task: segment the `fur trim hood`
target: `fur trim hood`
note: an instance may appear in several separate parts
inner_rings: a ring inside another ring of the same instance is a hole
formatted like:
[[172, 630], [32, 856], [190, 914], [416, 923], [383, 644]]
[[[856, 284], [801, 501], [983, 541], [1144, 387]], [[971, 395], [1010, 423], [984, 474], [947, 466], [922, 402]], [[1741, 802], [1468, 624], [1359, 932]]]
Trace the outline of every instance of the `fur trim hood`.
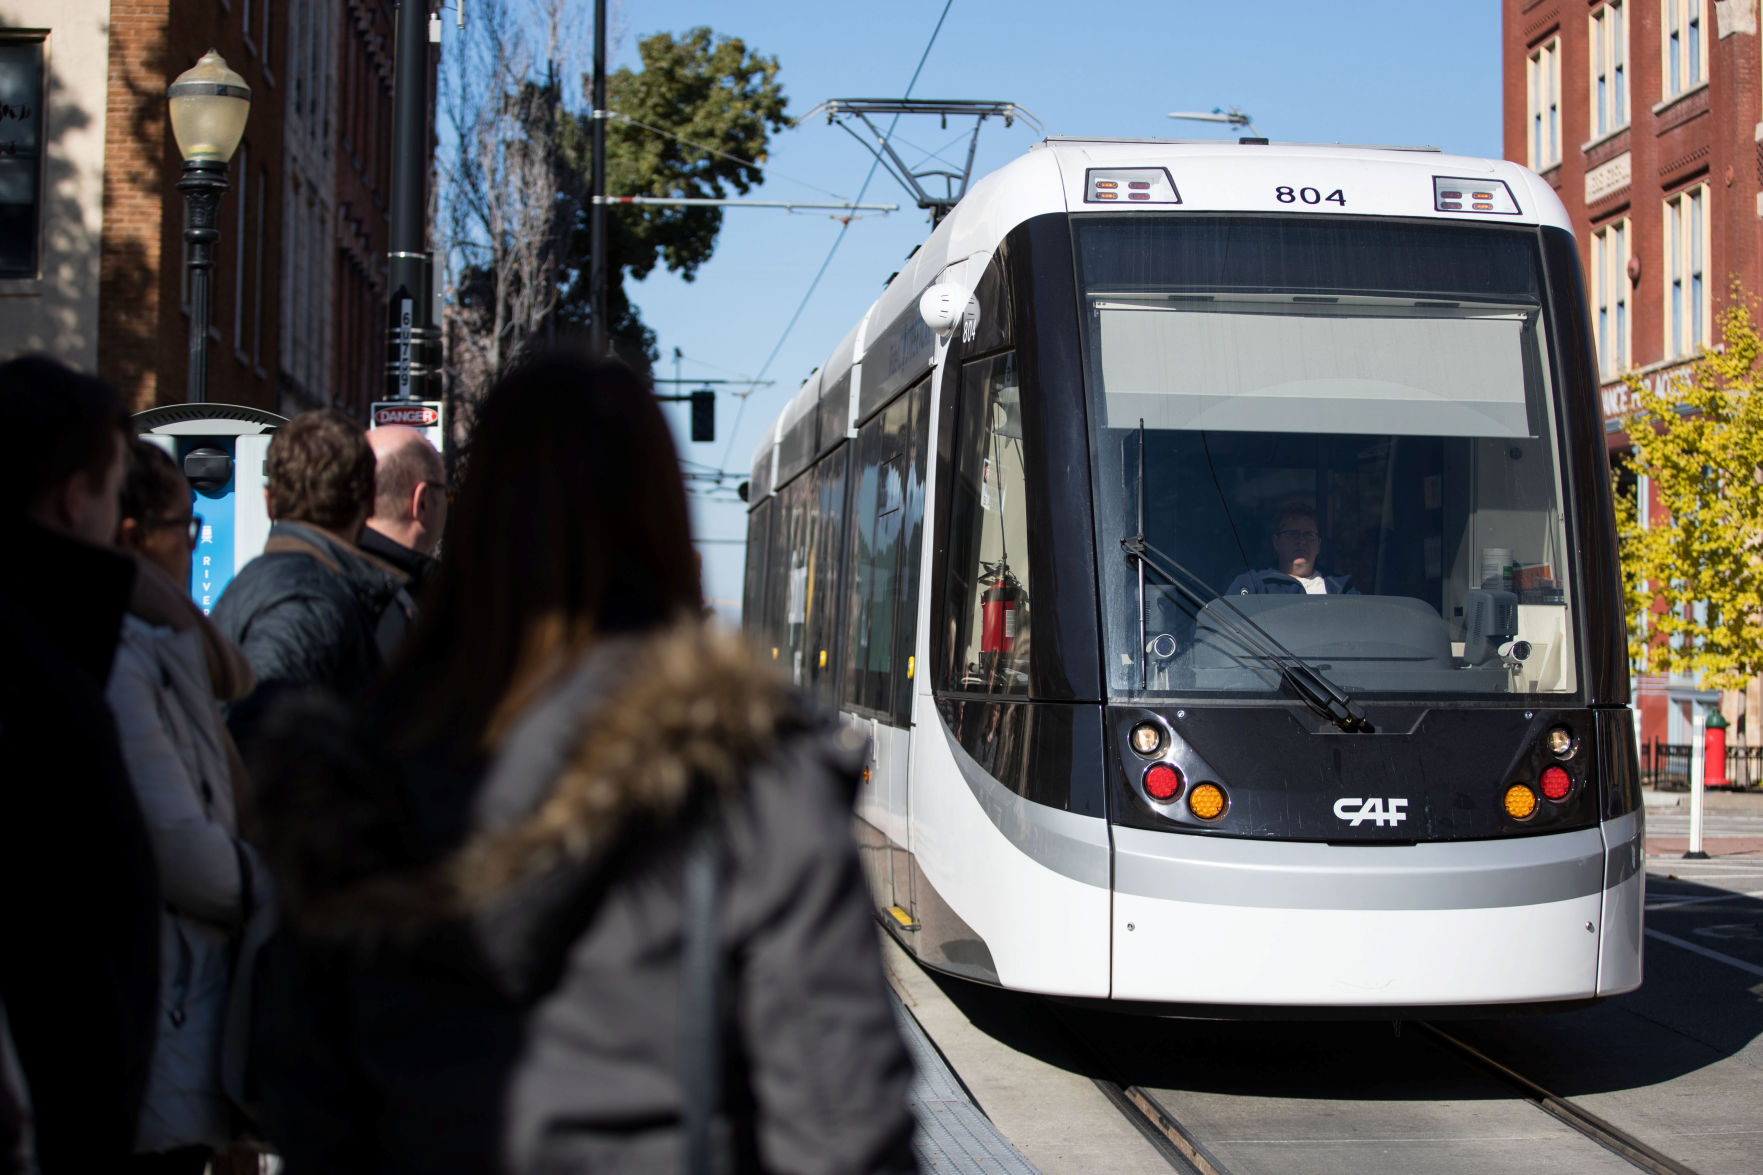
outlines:
[[[439, 849], [412, 843], [411, 830], [424, 824], [420, 807], [436, 802], [408, 766], [393, 762], [359, 731], [341, 739], [337, 713], [312, 699], [285, 707], [267, 723], [255, 751], [260, 776], [255, 820], [296, 926], [319, 940], [413, 944], [466, 931], [479, 951], [494, 957], [527, 952], [557, 920], [579, 914], [608, 855], [628, 833], [677, 826], [689, 799], [705, 788], [727, 798], [738, 794], [755, 763], [792, 729], [822, 728], [832, 766], [853, 777], [861, 767], [862, 740], [840, 733], [788, 687], [742, 638], [693, 619], [658, 633], [602, 640], [570, 667], [517, 720], [476, 781], [449, 790], [466, 806], [464, 839]], [[531, 970], [519, 960], [499, 959], [517, 971]]]

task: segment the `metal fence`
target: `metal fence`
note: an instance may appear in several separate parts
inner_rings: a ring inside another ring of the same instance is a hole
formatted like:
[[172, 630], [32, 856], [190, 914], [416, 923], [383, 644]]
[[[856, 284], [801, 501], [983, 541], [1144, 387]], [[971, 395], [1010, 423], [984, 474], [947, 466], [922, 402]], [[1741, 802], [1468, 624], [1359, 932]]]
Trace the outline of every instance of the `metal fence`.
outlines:
[[[1655, 788], [1687, 788], [1690, 782], [1692, 750], [1691, 744], [1669, 744], [1656, 741], [1640, 748], [1642, 773], [1647, 786]], [[1763, 783], [1763, 746], [1730, 746], [1726, 747], [1726, 775], [1729, 785], [1735, 787], [1753, 787]]]

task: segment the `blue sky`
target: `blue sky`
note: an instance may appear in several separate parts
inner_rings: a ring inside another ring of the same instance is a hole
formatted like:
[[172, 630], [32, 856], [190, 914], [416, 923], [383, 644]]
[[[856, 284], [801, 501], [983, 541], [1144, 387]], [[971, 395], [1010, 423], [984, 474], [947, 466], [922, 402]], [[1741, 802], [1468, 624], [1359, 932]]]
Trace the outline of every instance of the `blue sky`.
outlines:
[[[953, 0], [912, 96], [1013, 101], [1039, 117], [1049, 134], [1224, 138], [1227, 127], [1167, 119], [1168, 111], [1241, 107], [1269, 139], [1430, 146], [1470, 155], [1500, 154], [1500, 6], [1497, 0], [1238, 0], [1118, 0], [1087, 4]], [[656, 374], [672, 376], [672, 348], [683, 351], [682, 377], [775, 379], [742, 404], [731, 392], [718, 396], [718, 442], [693, 445], [685, 440], [685, 408], [674, 409], [683, 457], [704, 466], [745, 470], [762, 435], [800, 385], [867, 308], [930, 226], [894, 181], [878, 171], [863, 200], [902, 204], [901, 211], [853, 222], [792, 330], [784, 332], [838, 238], [841, 226], [825, 214], [730, 208], [715, 255], [691, 284], [661, 273], [629, 287], [665, 356]], [[791, 113], [800, 116], [826, 98], [901, 96], [945, 9], [945, 0], [892, 0], [886, 5], [842, 6], [781, 0], [745, 3], [708, 0], [614, 0], [612, 24], [621, 41], [614, 64], [636, 65], [639, 37], [705, 25], [778, 59]], [[826, 200], [821, 188], [855, 199], [873, 160], [845, 131], [818, 118], [774, 136], [766, 183], [751, 199]], [[731, 621], [739, 614], [746, 508], [725, 494], [694, 498], [708, 594]], [[957, 125], [907, 119], [896, 130], [896, 142], [912, 165], [938, 149], [966, 150]], [[1026, 151], [1038, 136], [1021, 122], [1009, 129], [989, 120], [980, 134], [975, 177]]]

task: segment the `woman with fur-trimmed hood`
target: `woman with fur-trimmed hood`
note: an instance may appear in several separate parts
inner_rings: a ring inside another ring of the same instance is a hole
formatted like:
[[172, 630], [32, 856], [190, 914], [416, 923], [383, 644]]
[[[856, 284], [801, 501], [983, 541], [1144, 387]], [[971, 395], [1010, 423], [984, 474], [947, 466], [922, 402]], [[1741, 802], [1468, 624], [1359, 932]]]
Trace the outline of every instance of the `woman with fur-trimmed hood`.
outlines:
[[289, 929], [262, 964], [258, 1053], [263, 1120], [290, 1172], [911, 1171], [910, 1063], [892, 1018], [872, 915], [849, 825], [862, 748], [785, 685], [741, 640], [705, 624], [675, 449], [654, 398], [625, 367], [552, 354], [508, 375], [485, 400], [430, 603], [365, 718], [352, 723], [315, 700], [272, 717], [251, 753], [260, 781], [257, 826], [280, 880]]

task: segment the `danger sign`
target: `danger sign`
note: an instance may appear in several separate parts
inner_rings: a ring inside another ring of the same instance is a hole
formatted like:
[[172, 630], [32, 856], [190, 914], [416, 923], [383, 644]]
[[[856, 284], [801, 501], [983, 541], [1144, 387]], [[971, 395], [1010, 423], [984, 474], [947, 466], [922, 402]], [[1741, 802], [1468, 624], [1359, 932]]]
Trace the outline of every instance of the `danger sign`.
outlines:
[[436, 425], [441, 417], [437, 407], [423, 402], [379, 403], [373, 406], [373, 423], [375, 427], [394, 425], [404, 425], [421, 428]]
[[446, 444], [442, 401], [379, 401], [371, 404], [370, 415], [371, 427], [406, 425], [420, 430], [438, 451], [445, 452]]

